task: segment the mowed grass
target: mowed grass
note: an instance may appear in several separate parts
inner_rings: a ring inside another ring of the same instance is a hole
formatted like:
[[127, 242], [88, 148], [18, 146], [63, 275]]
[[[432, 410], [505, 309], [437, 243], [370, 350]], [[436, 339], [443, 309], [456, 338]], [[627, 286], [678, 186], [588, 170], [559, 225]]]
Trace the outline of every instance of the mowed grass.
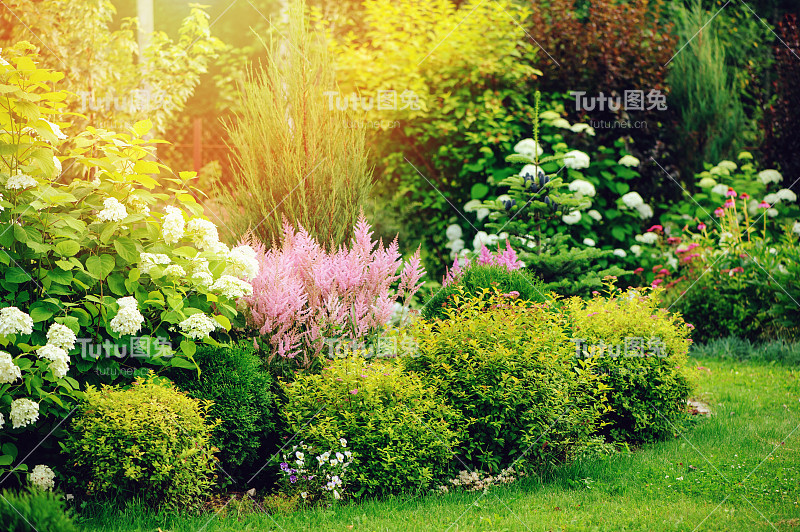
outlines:
[[573, 464], [557, 471], [550, 479], [530, 478], [483, 493], [419, 494], [379, 501], [360, 501], [328, 509], [315, 509], [272, 515], [242, 512], [235, 502], [222, 512], [189, 517], [166, 514], [156, 515], [133, 504], [123, 510], [99, 507], [84, 511], [82, 523], [86, 531], [226, 531], [309, 530], [332, 531], [609, 531], [727, 531], [800, 530], [800, 367], [704, 358], [691, 361], [699, 367], [697, 397], [711, 405], [713, 417], [698, 419], [686, 432], [669, 441], [645, 446], [630, 453]]

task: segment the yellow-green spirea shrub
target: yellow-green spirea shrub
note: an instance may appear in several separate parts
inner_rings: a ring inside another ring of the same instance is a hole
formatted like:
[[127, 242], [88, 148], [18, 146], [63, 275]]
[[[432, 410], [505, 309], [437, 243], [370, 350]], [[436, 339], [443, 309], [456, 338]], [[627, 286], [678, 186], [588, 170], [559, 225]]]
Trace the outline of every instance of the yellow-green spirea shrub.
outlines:
[[211, 445], [212, 432], [219, 422], [206, 419], [211, 403], [198, 401], [179, 391], [169, 382], [151, 374], [146, 378], [138, 378], [128, 390], [105, 386], [99, 389], [90, 386], [79, 406], [67, 437], [61, 444], [67, 456], [67, 480], [78, 494], [90, 497], [105, 497], [121, 500], [136, 498], [156, 507], [187, 508], [201, 504], [213, 485], [216, 473], [216, 448]]
[[609, 389], [607, 395], [611, 411], [605, 414], [603, 433], [614, 441], [646, 442], [664, 438], [676, 433], [680, 428], [691, 386], [687, 355], [691, 341], [689, 337], [692, 328], [679, 315], [659, 307], [661, 290], [648, 288], [618, 289], [611, 280], [606, 282], [606, 294], [595, 293], [593, 298], [587, 301], [575, 297], [566, 301], [563, 306], [569, 317], [574, 342], [573, 353], [576, 363], [589, 359]]
[[301, 433], [306, 443], [322, 449], [338, 447], [340, 438], [345, 438], [353, 454], [354, 462], [348, 470], [350, 492], [356, 494], [378, 495], [423, 490], [446, 478], [451, 469], [453, 450], [459, 442], [460, 416], [416, 376], [404, 373], [401, 366], [391, 361], [364, 359], [358, 352], [345, 358], [334, 360], [324, 368], [321, 374], [302, 374], [293, 382], [283, 384], [286, 400], [283, 410], [289, 435]]
[[417, 374], [464, 416], [466, 434], [457, 450], [459, 459], [471, 467], [496, 472], [510, 465], [537, 470], [570, 460], [591, 445], [601, 413], [605, 410], [603, 396], [594, 396], [593, 390], [605, 387], [599, 376], [590, 370], [591, 361], [574, 366], [573, 361], [574, 351], [568, 337], [566, 319], [555, 307], [553, 302], [536, 303], [486, 291], [477, 297], [452, 298], [456, 306], [448, 310], [448, 320], [419, 320], [410, 328], [418, 343], [418, 354], [401, 359], [406, 369]]

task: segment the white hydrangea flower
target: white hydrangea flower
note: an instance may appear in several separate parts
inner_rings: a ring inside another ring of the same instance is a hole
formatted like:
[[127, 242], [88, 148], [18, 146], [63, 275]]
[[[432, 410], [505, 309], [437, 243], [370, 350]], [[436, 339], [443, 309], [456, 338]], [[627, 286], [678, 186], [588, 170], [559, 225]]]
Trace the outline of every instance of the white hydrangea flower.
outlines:
[[621, 197], [621, 199], [624, 205], [631, 209], [634, 209], [645, 202], [638, 192], [633, 191], [625, 194]]
[[6, 189], [19, 190], [23, 190], [28, 188], [37, 186], [38, 182], [32, 176], [22, 173], [18, 173], [8, 178], [5, 185]]
[[654, 213], [652, 207], [647, 204], [643, 203], [635, 207], [641, 219], [645, 220], [653, 217]]
[[33, 321], [30, 316], [16, 307], [11, 306], [0, 309], [0, 335], [7, 335], [20, 333], [28, 335], [33, 333]]
[[194, 242], [203, 250], [211, 250], [219, 241], [218, 230], [215, 224], [209, 220], [195, 217], [190, 220], [187, 226], [188, 231], [194, 234]]
[[774, 205], [780, 202], [781, 200], [780, 196], [776, 193], [769, 193], [771, 194], [767, 194], [764, 198], [763, 201], [771, 205]]
[[544, 151], [539, 143], [537, 143], [534, 139], [528, 138], [517, 143], [514, 148], [514, 152], [528, 157], [531, 159], [535, 159], [543, 154]]
[[203, 271], [199, 271], [192, 274], [192, 279], [194, 283], [205, 288], [209, 288], [213, 283], [213, 276], [209, 273]]
[[779, 213], [777, 209], [771, 208], [769, 209], [767, 209], [766, 213], [769, 217], [773, 218], [778, 216]]
[[536, 178], [536, 181], [538, 184], [540, 176], [545, 174], [543, 170], [538, 165], [528, 164], [523, 167], [519, 173], [519, 176], [527, 179], [531, 179]]
[[70, 328], [59, 323], [53, 323], [47, 331], [47, 343], [68, 351], [70, 351], [75, 348], [75, 341], [77, 338]]
[[226, 259], [227, 265], [222, 275], [228, 275], [249, 281], [252, 281], [258, 273], [259, 269], [259, 263], [254, 249], [248, 245], [241, 245], [232, 249]]
[[479, 231], [475, 236], [473, 240], [473, 250], [478, 251], [485, 245], [489, 245], [490, 240], [488, 234], [484, 231]]
[[215, 291], [218, 291], [228, 299], [235, 299], [252, 294], [252, 286], [250, 283], [229, 275], [223, 275], [212, 284], [211, 289]]
[[771, 169], [765, 169], [757, 174], [758, 179], [765, 185], [772, 183], [780, 183], [783, 179], [782, 175], [777, 170]]
[[600, 221], [602, 220], [602, 216], [597, 210], [593, 209], [587, 212], [588, 217], [589, 216], [596, 221]]
[[68, 374], [69, 366], [68, 361], [63, 359], [59, 359], [51, 362], [49, 366], [55, 377], [59, 379], [64, 377]]
[[116, 316], [111, 320], [110, 325], [112, 331], [120, 335], [132, 335], [139, 332], [144, 321], [144, 318], [138, 309], [138, 302], [133, 296], [127, 296], [116, 300], [119, 306], [119, 310]]
[[54, 178], [58, 177], [62, 172], [62, 166], [61, 162], [58, 158], [58, 157], [54, 155], [53, 157], [53, 161], [55, 169], [55, 174]]
[[642, 251], [641, 246], [637, 244], [630, 246], [630, 251], [637, 257], [641, 256]]
[[624, 258], [628, 255], [627, 254], [625, 251], [625, 250], [617, 248], [613, 252], [614, 255], [619, 257]]
[[210, 333], [220, 326], [215, 320], [203, 313], [196, 313], [179, 323], [179, 326], [184, 333], [189, 337], [193, 339], [202, 339], [208, 337]]
[[539, 116], [540, 120], [554, 120], [560, 118], [560, 115], [556, 112], [551, 110], [547, 110], [540, 113]]
[[487, 208], [482, 208], [478, 209], [476, 214], [477, 218], [478, 221], [482, 221], [485, 218], [490, 214], [490, 210]]
[[217, 255], [226, 256], [231, 252], [228, 246], [221, 242], [217, 242], [211, 246], [208, 250], [209, 251]]
[[563, 163], [567, 168], [575, 169], [579, 169], [588, 168], [590, 165], [590, 160], [589, 156], [585, 153], [578, 150], [573, 150], [565, 154], [564, 158]]
[[776, 193], [777, 197], [784, 201], [791, 202], [797, 202], [797, 196], [792, 190], [788, 189], [781, 189]]
[[68, 360], [69, 356], [67, 352], [63, 349], [51, 344], [47, 344], [36, 351], [39, 358], [43, 358], [47, 359], [51, 361], [62, 360]]
[[570, 191], [575, 192], [577, 197], [580, 198], [585, 196], [590, 197], [594, 197], [596, 194], [596, 190], [593, 184], [589, 182], [584, 180], [579, 179], [570, 183], [568, 187]]
[[13, 361], [12, 356], [8, 353], [0, 350], [0, 384], [10, 384], [21, 378], [21, 370]]
[[121, 221], [127, 217], [128, 215], [127, 211], [124, 205], [115, 198], [108, 198], [104, 200], [104, 209], [98, 213], [98, 220], [103, 221]]
[[581, 213], [578, 211], [573, 211], [568, 214], [562, 215], [562, 221], [569, 225], [573, 225], [581, 221], [582, 217]]
[[177, 243], [184, 235], [185, 231], [185, 223], [182, 211], [179, 209], [168, 205], [165, 209], [167, 213], [162, 220], [162, 236], [167, 244]]
[[711, 188], [711, 193], [715, 193], [723, 196], [727, 193], [729, 186], [724, 184], [720, 183]]
[[140, 271], [144, 274], [148, 274], [153, 267], [157, 265], [165, 265], [171, 263], [171, 260], [167, 255], [163, 254], [141, 253], [140, 257], [141, 261], [139, 267]]
[[477, 211], [480, 207], [482, 203], [480, 200], [474, 199], [475, 200], [471, 200], [464, 205], [464, 212], [472, 212]]
[[0, 415], [0, 429], [2, 429], [5, 423], [5, 419], [3, 414], [1, 412]]
[[10, 415], [12, 423], [12, 428], [20, 428], [31, 424], [37, 421], [39, 417], [39, 403], [38, 403], [26, 398], [19, 398], [12, 401]]
[[793, 223], [792, 230], [793, 232], [799, 235], [800, 235], [800, 221], [796, 221]]
[[460, 226], [456, 224], [451, 224], [453, 225], [448, 226], [446, 230], [446, 235], [449, 242], [451, 242], [461, 238], [463, 234], [463, 230]]
[[726, 176], [730, 176], [730, 172], [727, 168], [719, 166], [715, 166], [708, 172], [713, 175]]
[[640, 165], [640, 161], [634, 156], [628, 154], [619, 159], [618, 164], [623, 166], [632, 167], [637, 167]]
[[717, 182], [711, 177], [706, 176], [702, 178], [699, 182], [699, 184], [700, 188], [704, 189], [708, 189], [717, 186]]
[[30, 478], [29, 479], [32, 486], [37, 489], [43, 491], [51, 491], [55, 485], [54, 483], [55, 475], [51, 468], [41, 464], [35, 466], [30, 474]]
[[642, 243], [649, 244], [654, 244], [658, 239], [658, 234], [654, 232], [647, 232], [643, 234], [635, 236], [635, 240]]
[[66, 140], [67, 136], [63, 133], [58, 125], [48, 121], [44, 119], [42, 119], [51, 129], [56, 137], [60, 140]]
[[551, 124], [552, 126], [564, 129], [571, 129], [571, 124], [565, 119], [561, 118], [557, 118], [553, 120], [552, 119]]
[[590, 247], [594, 247], [596, 244], [596, 243], [593, 239], [589, 238], [584, 238], [583, 240], [583, 244]]
[[594, 135], [594, 129], [590, 125], [583, 123], [577, 123], [572, 125], [570, 129], [576, 133], [580, 133], [584, 131], [591, 135]]
[[717, 166], [720, 167], [724, 168], [731, 172], [737, 169], [739, 167], [738, 166], [735, 162], [727, 160], [724, 160], [719, 162]]

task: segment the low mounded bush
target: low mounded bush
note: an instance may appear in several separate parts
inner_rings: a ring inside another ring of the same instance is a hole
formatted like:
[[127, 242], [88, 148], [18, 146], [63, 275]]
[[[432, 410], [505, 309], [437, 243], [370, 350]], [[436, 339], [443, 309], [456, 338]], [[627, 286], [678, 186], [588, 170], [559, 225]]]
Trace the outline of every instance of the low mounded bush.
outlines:
[[460, 294], [473, 297], [482, 296], [487, 288], [491, 291], [494, 287], [502, 293], [516, 292], [519, 299], [542, 303], [546, 301], [548, 293], [539, 279], [527, 271], [522, 269], [509, 270], [507, 267], [499, 265], [475, 265], [466, 267], [461, 275], [438, 291], [434, 292], [421, 311], [424, 318], [429, 319], [439, 318], [444, 320], [447, 316], [447, 309], [455, 305], [453, 297]]
[[687, 325], [680, 316], [659, 307], [660, 289], [639, 288], [622, 291], [609, 282], [606, 296], [596, 293], [593, 299], [586, 301], [574, 297], [565, 303], [565, 310], [569, 314], [574, 341], [573, 356], [577, 365], [587, 359], [594, 361], [594, 369], [602, 376], [604, 384], [609, 388], [606, 394], [611, 410], [604, 415], [602, 433], [614, 441], [647, 442], [665, 438], [675, 433], [681, 425], [691, 387], [687, 368], [691, 326]]
[[524, 455], [523, 467], [539, 469], [568, 460], [590, 442], [603, 408], [603, 399], [593, 400], [592, 390], [603, 387], [600, 377], [589, 371], [573, 371], [574, 350], [565, 331], [565, 317], [553, 310], [553, 303], [532, 303], [514, 299], [496, 292], [487, 297], [465, 299], [447, 320], [417, 321], [411, 329], [419, 344], [418, 356], [401, 358], [406, 369], [421, 376], [424, 382], [436, 390], [446, 402], [463, 414], [466, 434], [457, 450], [460, 460], [476, 469], [498, 472]]
[[0, 504], [0, 521], [3, 530], [7, 532], [29, 532], [33, 529], [37, 532], [72, 532], [77, 530], [65, 508], [65, 504], [61, 496], [48, 491], [31, 490], [17, 493], [4, 490]]
[[354, 494], [378, 495], [431, 488], [436, 480], [443, 480], [450, 471], [454, 448], [459, 442], [459, 415], [447, 406], [417, 376], [404, 374], [400, 365], [387, 361], [365, 359], [357, 353], [342, 359], [337, 359], [326, 365], [321, 374], [300, 374], [294, 382], [284, 384], [286, 400], [283, 410], [289, 434], [301, 433], [305, 443], [321, 449], [339, 447], [340, 438], [345, 438], [355, 459], [347, 473], [352, 476], [346, 479]]
[[150, 506], [184, 508], [200, 505], [214, 483], [217, 458], [213, 454], [218, 450], [211, 445], [211, 436], [217, 422], [205, 422], [211, 405], [192, 398], [162, 379], [156, 379], [152, 374], [146, 378], [138, 378], [129, 389], [124, 389], [105, 386], [101, 389], [89, 386], [79, 406], [70, 431], [61, 446], [67, 454], [68, 480], [78, 492], [93, 497], [101, 496], [119, 500], [138, 498]]
[[219, 449], [218, 457], [222, 471], [218, 479], [221, 486], [234, 482], [244, 485], [265, 462], [277, 442], [275, 431], [275, 416], [276, 410], [273, 378], [252, 346], [243, 343], [219, 346], [199, 346], [194, 358], [201, 370], [199, 379], [196, 372], [177, 370], [169, 374], [178, 387], [196, 399], [214, 401], [208, 413], [212, 418], [222, 420], [212, 438], [213, 445]]

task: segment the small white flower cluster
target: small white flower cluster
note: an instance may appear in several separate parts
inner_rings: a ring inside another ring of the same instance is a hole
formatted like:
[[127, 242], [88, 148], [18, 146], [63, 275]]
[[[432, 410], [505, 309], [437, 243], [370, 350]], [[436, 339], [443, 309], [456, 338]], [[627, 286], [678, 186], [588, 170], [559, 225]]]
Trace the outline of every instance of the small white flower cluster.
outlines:
[[563, 164], [568, 168], [577, 170], [590, 167], [590, 159], [587, 154], [578, 150], [573, 150], [566, 153], [564, 157]]
[[115, 222], [124, 220], [128, 215], [127, 211], [124, 205], [115, 198], [111, 197], [104, 200], [104, 209], [98, 213], [98, 221], [110, 221]]
[[602, 215], [596, 210], [594, 209], [587, 211], [587, 215], [594, 220], [598, 222], [602, 220]]
[[475, 212], [477, 217], [478, 221], [481, 221], [490, 214], [489, 208], [481, 207], [482, 203], [481, 200], [475, 199], [471, 200], [464, 205], [464, 212]]
[[464, 250], [466, 244], [462, 237], [463, 235], [463, 230], [458, 224], [453, 224], [448, 226], [446, 231], [447, 243], [444, 245], [451, 250], [450, 257], [454, 260]]
[[[448, 481], [455, 487], [463, 488], [467, 491], [485, 491], [493, 486], [507, 484], [513, 482], [519, 477], [525, 476], [522, 472], [518, 473], [512, 468], [508, 468], [500, 471], [499, 475], [493, 476], [489, 475], [483, 476], [482, 473], [475, 471], [471, 472], [464, 470], [460, 471], [458, 477]], [[448, 491], [446, 486], [439, 486], [440, 491], [446, 492]]]
[[562, 216], [562, 221], [569, 225], [573, 225], [579, 223], [582, 218], [582, 214], [576, 210]]
[[43, 358], [51, 361], [50, 368], [57, 378], [63, 378], [67, 374], [69, 367], [69, 354], [63, 349], [49, 343], [37, 350], [37, 354], [39, 358]]
[[713, 193], [717, 194], [721, 196], [725, 196], [728, 191], [728, 186], [724, 184], [720, 183], [718, 184], [717, 184], [711, 188], [711, 193]]
[[55, 474], [49, 466], [39, 465], [35, 466], [30, 474], [30, 484], [36, 489], [43, 491], [50, 491], [54, 488], [55, 484], [54, 485]]
[[7, 179], [5, 186], [7, 189], [16, 190], [24, 190], [28, 188], [37, 186], [38, 182], [36, 179], [29, 175], [22, 173], [17, 173]]
[[10, 384], [21, 378], [21, 370], [13, 361], [12, 356], [8, 353], [0, 350], [0, 384]]
[[32, 334], [33, 328], [33, 321], [29, 315], [15, 307], [11, 306], [0, 309], [0, 335], [7, 335], [20, 333], [27, 335]]
[[226, 258], [227, 262], [227, 266], [222, 275], [229, 275], [249, 282], [255, 278], [259, 269], [259, 263], [257, 259], [255, 250], [248, 245], [241, 245], [232, 249]]
[[200, 218], [194, 218], [189, 221], [187, 227], [188, 231], [194, 235], [194, 242], [203, 250], [214, 250], [215, 246], [219, 243], [218, 231], [217, 228], [213, 222]]
[[621, 197], [623, 204], [628, 208], [637, 211], [641, 219], [648, 219], [652, 217], [654, 213], [652, 207], [645, 203], [639, 192], [632, 191], [625, 194]]
[[162, 235], [166, 243], [171, 244], [176, 243], [184, 236], [185, 230], [185, 222], [182, 211], [176, 207], [168, 206], [164, 209], [167, 213], [162, 220]]
[[167, 255], [163, 254], [141, 253], [140, 259], [141, 261], [139, 267], [140, 271], [145, 274], [148, 274], [155, 265], [163, 265], [170, 264], [171, 260]]
[[643, 234], [635, 236], [635, 241], [646, 244], [653, 244], [658, 241], [658, 234], [654, 232], [647, 232]]
[[186, 276], [186, 272], [182, 266], [175, 264], [171, 264], [165, 268], [164, 273], [168, 278], [173, 279], [181, 279]]
[[630, 167], [637, 167], [640, 165], [640, 161], [635, 157], [631, 155], [626, 155], [619, 159], [618, 164], [623, 166]]
[[73, 349], [77, 338], [74, 332], [63, 324], [53, 323], [49, 329], [47, 335], [48, 344], [53, 345], [62, 349], [69, 351]]
[[569, 190], [575, 193], [576, 197], [580, 199], [584, 197], [594, 197], [596, 194], [596, 190], [593, 184], [589, 182], [584, 180], [579, 179], [574, 181], [569, 184]]
[[20, 398], [12, 401], [10, 415], [12, 422], [12, 428], [18, 428], [26, 426], [33, 423], [39, 419], [39, 405], [38, 403], [26, 398]]
[[713, 188], [713, 187], [717, 186], [717, 182], [712, 177], [708, 176], [704, 176], [699, 182], [698, 185], [699, 183], [700, 188], [705, 189]]
[[514, 148], [514, 152], [518, 154], [523, 155], [533, 160], [542, 155], [544, 150], [534, 139], [528, 138], [517, 143]]
[[228, 299], [237, 299], [241, 297], [251, 295], [253, 291], [252, 285], [250, 283], [229, 275], [223, 275], [213, 283], [210, 290], [218, 291]]
[[760, 181], [765, 185], [772, 183], [780, 183], [783, 179], [782, 175], [777, 170], [771, 169], [766, 169], [759, 172], [757, 176]]
[[132, 335], [139, 332], [144, 321], [144, 318], [138, 309], [138, 302], [132, 295], [117, 299], [119, 310], [116, 316], [111, 320], [110, 325], [113, 332], [122, 335]]
[[208, 337], [211, 332], [221, 326], [212, 318], [203, 313], [196, 313], [179, 323], [179, 326], [185, 335], [193, 339], [202, 339]]

